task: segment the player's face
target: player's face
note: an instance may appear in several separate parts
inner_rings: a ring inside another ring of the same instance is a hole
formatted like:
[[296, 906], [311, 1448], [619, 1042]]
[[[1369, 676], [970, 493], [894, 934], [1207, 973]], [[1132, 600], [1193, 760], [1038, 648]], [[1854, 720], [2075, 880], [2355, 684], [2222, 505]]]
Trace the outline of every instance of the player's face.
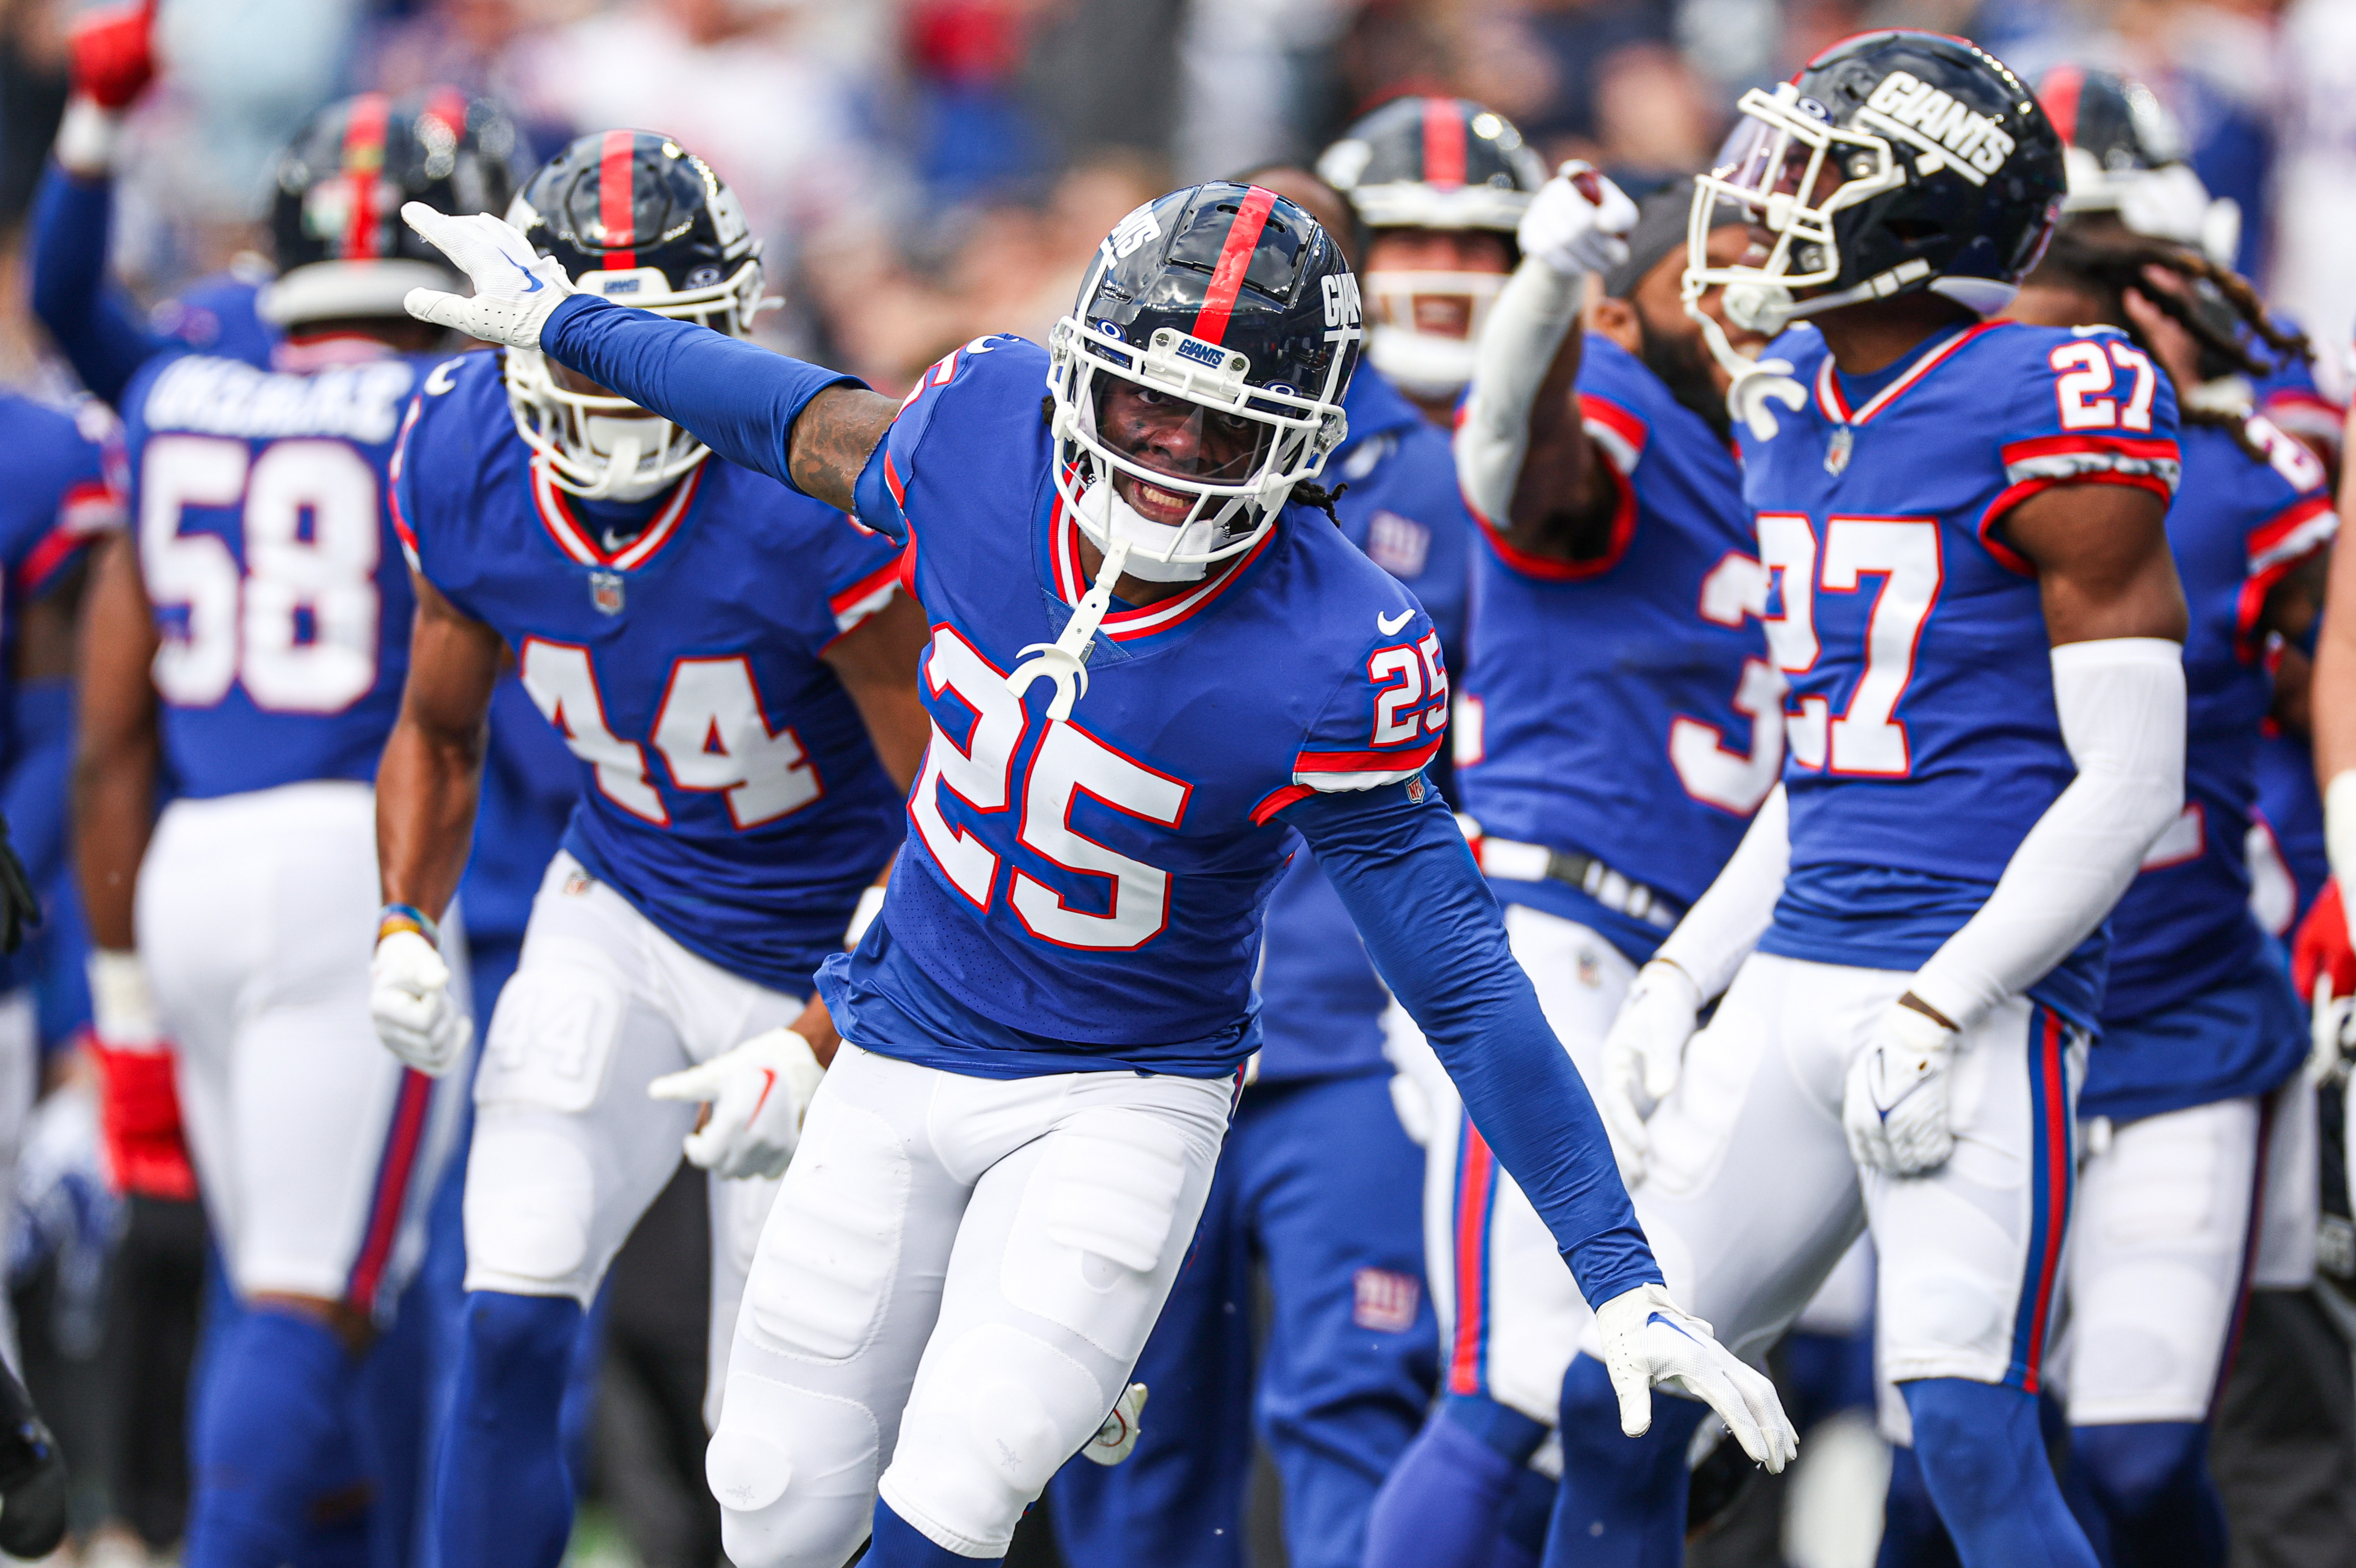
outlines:
[[[1384, 290], [1376, 275], [1390, 272], [1505, 274], [1510, 271], [1511, 251], [1505, 235], [1484, 230], [1415, 229], [1388, 229], [1376, 231], [1367, 246], [1365, 272], [1369, 274], [1369, 294], [1378, 318], [1398, 308], [1396, 292]], [[1460, 292], [1416, 292], [1403, 296], [1410, 320], [1384, 320], [1384, 324], [1434, 336], [1462, 338], [1470, 336], [1473, 307], [1472, 298]]]
[[[552, 378], [561, 389], [580, 396], [619, 400], [619, 394], [552, 359], [545, 361]], [[631, 405], [605, 411], [608, 418], [649, 419], [657, 417], [649, 411]]]
[[[1250, 473], [1269, 427], [1243, 416], [1219, 412], [1173, 394], [1115, 379], [1103, 391], [1099, 407], [1099, 431], [1108, 447], [1145, 467], [1176, 476], [1223, 481], [1241, 480]], [[1159, 488], [1130, 475], [1119, 474], [1115, 478], [1116, 492], [1146, 520], [1171, 525], [1183, 524], [1195, 507], [1195, 495]]]
[[[1687, 401], [1687, 394], [1707, 391], [1706, 402], [1720, 406], [1732, 378], [1706, 349], [1699, 325], [1683, 310], [1682, 282], [1687, 258], [1681, 249], [1662, 259], [1640, 282], [1630, 296], [1642, 323], [1645, 360]], [[1765, 336], [1737, 325], [1723, 311], [1724, 288], [1713, 285], [1697, 302], [1698, 308], [1717, 322], [1738, 354], [1755, 358], [1767, 342]], [[1727, 223], [1712, 231], [1706, 252], [1711, 267], [1730, 267], [1743, 259], [1751, 242], [1751, 231], [1740, 224]]]

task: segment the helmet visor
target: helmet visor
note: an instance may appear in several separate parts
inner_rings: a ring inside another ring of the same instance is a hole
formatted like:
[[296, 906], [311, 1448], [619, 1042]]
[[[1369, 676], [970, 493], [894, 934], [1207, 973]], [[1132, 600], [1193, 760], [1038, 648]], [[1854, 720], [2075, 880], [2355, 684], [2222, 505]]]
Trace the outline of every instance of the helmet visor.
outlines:
[[[1831, 284], [1842, 272], [1834, 224], [1837, 212], [1903, 185], [1905, 175], [1885, 137], [1830, 124], [1819, 108], [1786, 82], [1771, 93], [1753, 89], [1744, 94], [1738, 106], [1741, 115], [1711, 171], [1697, 177], [1686, 283], [1689, 297], [1714, 284], [1772, 282], [1790, 289]], [[1736, 203], [1771, 237], [1767, 259], [1756, 265], [1710, 267], [1706, 255], [1711, 208], [1719, 201]]]

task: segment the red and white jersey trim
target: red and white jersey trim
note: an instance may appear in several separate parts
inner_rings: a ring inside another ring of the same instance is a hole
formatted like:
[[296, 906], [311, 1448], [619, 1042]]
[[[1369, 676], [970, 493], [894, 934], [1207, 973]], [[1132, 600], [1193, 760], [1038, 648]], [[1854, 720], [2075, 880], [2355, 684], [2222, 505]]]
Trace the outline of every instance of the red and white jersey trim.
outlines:
[[2035, 481], [2060, 482], [2101, 474], [2157, 479], [2172, 493], [2179, 484], [2180, 465], [2178, 444], [2169, 439], [2141, 439], [2085, 434], [2060, 434], [2007, 444], [2001, 451], [2008, 486]]
[[[1243, 576], [1274, 539], [1276, 529], [1269, 528], [1237, 564], [1183, 594], [1143, 607], [1108, 613], [1100, 626], [1102, 634], [1116, 642], [1127, 642], [1173, 627], [1205, 609]], [[1090, 587], [1088, 575], [1082, 570], [1079, 549], [1081, 535], [1066, 502], [1058, 494], [1051, 521], [1050, 545], [1056, 593], [1067, 604], [1076, 606]]]
[[541, 521], [560, 549], [579, 564], [629, 570], [646, 562], [669, 541], [691, 506], [701, 478], [701, 465], [691, 470], [676, 486], [644, 530], [626, 545], [610, 553], [601, 549], [592, 534], [573, 513], [566, 495], [553, 485], [552, 473], [545, 462], [535, 457], [530, 468], [533, 494]]
[[2339, 522], [2329, 496], [2314, 495], [2293, 505], [2276, 518], [2254, 531], [2249, 541], [2247, 565], [2250, 575], [2255, 577], [2306, 556], [2333, 539]]
[[1952, 355], [1976, 337], [2008, 324], [1989, 321], [1960, 330], [1924, 353], [1912, 366], [1860, 408], [1852, 411], [1841, 389], [1834, 362], [1828, 353], [1821, 363], [1815, 388], [1818, 409], [1830, 421], [1863, 427]]
[[901, 560], [897, 558], [830, 597], [829, 603], [838, 635], [846, 634], [886, 605], [899, 588]]

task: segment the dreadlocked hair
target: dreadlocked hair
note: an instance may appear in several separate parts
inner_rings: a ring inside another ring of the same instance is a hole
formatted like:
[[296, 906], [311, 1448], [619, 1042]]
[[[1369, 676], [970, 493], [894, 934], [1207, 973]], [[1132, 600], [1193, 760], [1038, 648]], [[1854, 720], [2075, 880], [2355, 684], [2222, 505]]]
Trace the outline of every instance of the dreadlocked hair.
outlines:
[[[2060, 228], [2037, 271], [2068, 275], [2072, 281], [2120, 301], [2131, 290], [2184, 329], [2206, 354], [2255, 378], [2271, 375], [2291, 357], [2311, 361], [2312, 349], [2306, 334], [2285, 331], [2269, 319], [2263, 304], [2247, 281], [2190, 246], [2147, 236], [2095, 237], [2075, 223]], [[2179, 421], [2223, 430], [2247, 455], [2263, 464], [2270, 457], [2247, 431], [2247, 408], [2205, 406], [2186, 399], [2179, 389]], [[2221, 322], [2220, 314], [2197, 309], [2191, 292], [2205, 283], [2227, 305], [2231, 318], [2283, 359], [2273, 364], [2258, 357], [2241, 336]], [[2161, 268], [2190, 285], [2184, 293], [2153, 287], [2146, 275], [2147, 268]], [[2117, 325], [2156, 361], [2159, 357], [2123, 307]]]
[[1323, 512], [1338, 529], [1341, 526], [1334, 506], [1350, 486], [1345, 482], [1329, 489], [1314, 482], [1303, 481], [1294, 485], [1290, 492], [1291, 499]]

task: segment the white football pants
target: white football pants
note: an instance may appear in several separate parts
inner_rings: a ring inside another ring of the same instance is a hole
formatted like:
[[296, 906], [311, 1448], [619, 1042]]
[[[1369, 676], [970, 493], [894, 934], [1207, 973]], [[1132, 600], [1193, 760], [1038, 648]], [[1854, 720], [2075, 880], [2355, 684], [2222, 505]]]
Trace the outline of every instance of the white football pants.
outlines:
[[1826, 965], [1756, 953], [1745, 962], [1710, 1023], [1689, 1042], [1681, 1080], [1650, 1121], [1652, 1155], [1633, 1202], [1672, 1293], [1739, 1356], [1756, 1361], [1808, 1302], [1864, 1227], [1869, 1226], [1879, 1265], [1875, 1299], [1885, 1375], [1896, 1382], [1944, 1376], [2040, 1388], [2072, 1195], [2075, 1089], [2083, 1077], [2084, 1038], [2047, 1009], [2015, 997], [1963, 1033], [1949, 1068], [1955, 1153], [1938, 1170], [1908, 1179], [1858, 1168], [1850, 1158], [1840, 1115], [1847, 1069], [1912, 973]]
[[[17, 1209], [17, 1168], [30, 1126], [41, 1068], [37, 1003], [32, 987], [27, 986], [0, 996], [0, 1257], [12, 1255]], [[22, 1370], [17, 1328], [8, 1293], [0, 1290], [0, 1356], [21, 1379]]]
[[[1417, 1074], [1434, 1107], [1424, 1187], [1427, 1266], [1445, 1354], [1445, 1386], [1449, 1392], [1486, 1395], [1549, 1427], [1557, 1421], [1563, 1378], [1591, 1314], [1547, 1225], [1470, 1124], [1444, 1071]], [[1547, 1019], [1590, 1089], [1599, 1079], [1602, 1041], [1633, 979], [1636, 966], [1592, 928], [1525, 905], [1507, 903], [1503, 913], [1512, 950], [1532, 984]], [[1396, 1004], [1387, 1026], [1395, 1032], [1414, 1028]]]
[[[572, 1297], [586, 1307], [637, 1221], [675, 1173], [700, 1107], [648, 1098], [651, 1080], [712, 1059], [764, 1029], [793, 1023], [805, 1001], [736, 976], [682, 947], [567, 853], [558, 853], [536, 894], [517, 969], [501, 994], [484, 1047], [464, 1203], [467, 1290]], [[778, 1184], [771, 1179], [710, 1180], [713, 1267], [705, 1420], [714, 1423], [737, 1309], [755, 1243]]]
[[[289, 1294], [342, 1301], [369, 1314], [388, 1313], [423, 1253], [425, 1212], [452, 1145], [461, 1106], [457, 1092], [403, 1067], [377, 1040], [369, 1011], [369, 973], [380, 901], [372, 789], [351, 782], [311, 782], [229, 796], [173, 802], [161, 816], [140, 872], [135, 906], [138, 949], [178, 1059], [177, 1084], [190, 1154], [232, 1284], [241, 1295]], [[453, 921], [444, 939], [460, 954], [464, 938]], [[466, 965], [457, 961], [453, 984], [463, 988]]]
[[761, 1236], [740, 1318], [721, 1422], [707, 1454], [707, 1477], [723, 1509], [725, 1552], [740, 1568], [839, 1568], [867, 1536], [878, 1492], [898, 1516], [948, 1552], [988, 1559], [1003, 1555], [1023, 1510], [1101, 1424], [1125, 1383], [1194, 1235], [1233, 1104], [1236, 1083], [1111, 1071], [1002, 1080], [965, 1076], [870, 1053], [845, 1042], [814, 1100], [800, 1145]]

